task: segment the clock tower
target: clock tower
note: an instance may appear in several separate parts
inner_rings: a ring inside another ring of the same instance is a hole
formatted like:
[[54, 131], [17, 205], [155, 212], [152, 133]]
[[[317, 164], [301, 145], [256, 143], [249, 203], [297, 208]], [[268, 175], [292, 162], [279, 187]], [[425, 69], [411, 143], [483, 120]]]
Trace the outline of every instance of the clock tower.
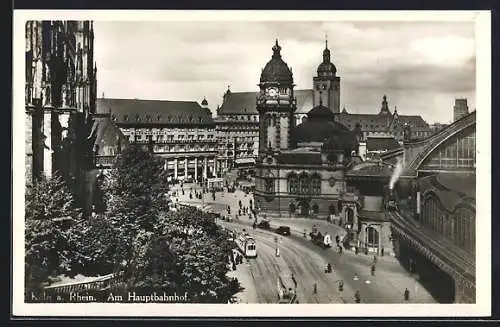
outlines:
[[294, 86], [293, 81], [293, 75], [291, 70], [281, 57], [281, 48], [277, 40], [272, 49], [273, 53], [271, 60], [266, 65], [262, 71], [259, 84], [260, 90], [257, 100], [257, 110], [259, 113], [259, 155], [261, 156], [265, 153], [275, 153], [290, 148], [290, 131], [294, 126], [294, 122], [293, 115], [296, 109], [296, 101], [293, 90]]
[[313, 78], [313, 90], [314, 94], [313, 99], [313, 106], [315, 107], [321, 104], [329, 108], [334, 113], [340, 113], [340, 77], [336, 76], [337, 69], [331, 61], [331, 54], [327, 44], [327, 39], [325, 42], [325, 48], [323, 52], [323, 62], [317, 67], [317, 76]]

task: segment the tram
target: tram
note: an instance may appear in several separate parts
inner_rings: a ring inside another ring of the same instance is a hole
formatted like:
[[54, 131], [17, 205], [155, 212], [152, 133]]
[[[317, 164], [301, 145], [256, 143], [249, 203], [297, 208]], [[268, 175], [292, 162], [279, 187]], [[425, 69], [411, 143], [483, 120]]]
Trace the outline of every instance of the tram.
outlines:
[[245, 257], [249, 258], [253, 258], [257, 257], [256, 244], [255, 240], [247, 233], [242, 233], [238, 235], [238, 236], [235, 240], [235, 242], [239, 250]]

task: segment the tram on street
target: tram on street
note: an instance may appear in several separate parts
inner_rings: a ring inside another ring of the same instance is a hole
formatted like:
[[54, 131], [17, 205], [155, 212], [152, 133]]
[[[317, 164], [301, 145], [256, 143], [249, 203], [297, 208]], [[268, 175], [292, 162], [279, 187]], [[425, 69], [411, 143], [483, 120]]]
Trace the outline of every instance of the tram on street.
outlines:
[[240, 233], [236, 239], [235, 240], [237, 246], [240, 251], [245, 257], [249, 258], [253, 258], [257, 257], [256, 244], [255, 240], [247, 233]]

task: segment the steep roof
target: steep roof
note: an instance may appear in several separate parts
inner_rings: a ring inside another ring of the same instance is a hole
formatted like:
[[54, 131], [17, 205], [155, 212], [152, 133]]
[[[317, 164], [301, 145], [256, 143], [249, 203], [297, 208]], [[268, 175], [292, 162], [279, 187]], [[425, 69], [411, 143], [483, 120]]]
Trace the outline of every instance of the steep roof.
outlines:
[[202, 108], [196, 101], [180, 101], [158, 100], [119, 99], [98, 98], [96, 102], [97, 113], [111, 113], [111, 116], [115, 123], [120, 125], [167, 124], [175, 125], [180, 124], [186, 125], [205, 124], [213, 124], [210, 110], [206, 108]]
[[92, 146], [93, 151], [97, 151], [97, 155], [105, 156], [114, 155], [125, 149], [129, 144], [128, 140], [114, 123], [108, 115], [97, 115], [92, 118], [92, 128], [88, 138], [93, 141]]
[[425, 131], [430, 129], [430, 127], [421, 116], [417, 115], [398, 115], [399, 119], [403, 124], [407, 123], [409, 124], [412, 131]]
[[337, 116], [337, 121], [351, 129], [354, 129], [356, 123], [360, 123], [361, 130], [365, 130], [385, 132], [387, 129], [391, 120], [391, 115], [367, 114], [356, 114], [342, 113]]
[[[218, 112], [219, 115], [238, 114], [246, 114], [257, 115], [256, 102], [259, 92], [230, 92], [226, 94], [225, 99]], [[307, 113], [312, 107], [313, 101], [312, 103], [313, 89], [305, 89], [303, 90], [294, 90], [294, 95], [297, 99], [297, 108], [296, 113]]]

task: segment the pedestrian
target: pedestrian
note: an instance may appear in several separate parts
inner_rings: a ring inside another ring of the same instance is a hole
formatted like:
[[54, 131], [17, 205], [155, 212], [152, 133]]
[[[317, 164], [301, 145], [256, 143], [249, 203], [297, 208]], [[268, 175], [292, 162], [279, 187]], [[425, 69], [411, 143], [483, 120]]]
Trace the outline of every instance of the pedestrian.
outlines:
[[355, 248], [355, 254], [357, 255], [359, 250], [357, 246]]
[[358, 289], [355, 294], [355, 303], [360, 303], [361, 299], [360, 298], [360, 294]]
[[404, 299], [405, 301], [409, 301], [410, 292], [409, 291], [406, 287], [405, 289], [404, 294]]
[[342, 292], [343, 290], [343, 288], [344, 284], [342, 280], [340, 280], [338, 286], [339, 292]]
[[376, 255], [374, 255], [373, 260], [373, 261], [374, 266], [377, 262], [377, 258]]
[[381, 256], [384, 256], [384, 249], [382, 246], [381, 251]]
[[313, 288], [313, 294], [317, 294], [318, 292], [317, 283], [314, 283]]
[[374, 276], [375, 274], [375, 264], [372, 264], [371, 269], [371, 275]]

